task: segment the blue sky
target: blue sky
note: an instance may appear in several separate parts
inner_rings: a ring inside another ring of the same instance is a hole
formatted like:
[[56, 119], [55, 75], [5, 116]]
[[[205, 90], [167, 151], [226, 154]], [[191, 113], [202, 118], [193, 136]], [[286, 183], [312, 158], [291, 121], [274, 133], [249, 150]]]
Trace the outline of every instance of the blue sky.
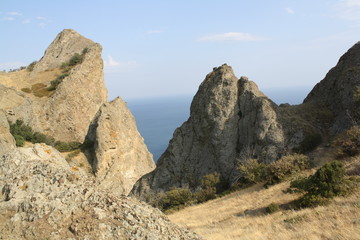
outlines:
[[72, 0], [52, 1], [2, 0], [0, 7], [0, 70], [19, 67], [41, 58], [43, 52], [61, 30], [71, 28], [102, 45], [105, 64], [105, 79], [111, 99], [119, 95], [126, 100], [130, 99], [160, 96], [195, 94], [199, 85], [212, 68], [226, 63], [232, 66], [237, 76], [247, 76], [258, 84], [261, 90], [311, 87], [323, 78], [329, 69], [335, 65], [342, 54], [360, 39], [360, 0], [296, 0], [255, 0], [251, 1], [239, 0], [172, 0], [95, 1]]

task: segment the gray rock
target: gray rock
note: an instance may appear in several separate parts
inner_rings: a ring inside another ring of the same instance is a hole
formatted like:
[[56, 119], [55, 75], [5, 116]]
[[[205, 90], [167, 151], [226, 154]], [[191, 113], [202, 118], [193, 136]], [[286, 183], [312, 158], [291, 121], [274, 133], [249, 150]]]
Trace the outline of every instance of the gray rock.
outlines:
[[325, 108], [330, 110], [334, 115], [334, 120], [330, 129], [330, 134], [332, 135], [340, 132], [350, 127], [355, 124], [359, 124], [360, 120], [358, 114], [354, 114], [354, 112], [358, 111], [359, 105], [354, 98], [355, 89], [360, 86], [360, 42], [358, 42], [343, 55], [339, 60], [336, 66], [329, 71], [323, 80], [319, 82], [307, 96], [304, 101], [305, 104], [312, 104], [316, 105], [320, 108]]
[[142, 176], [155, 168], [155, 164], [152, 155], [148, 150], [142, 138], [137, 129], [135, 120], [133, 116], [122, 99], [119, 97], [111, 102], [104, 104], [100, 109], [89, 131], [88, 139], [96, 144], [94, 146], [95, 155], [94, 153], [93, 167], [97, 180], [100, 181], [103, 189], [109, 189], [114, 193], [127, 195], [130, 191], [137, 180]]
[[30, 148], [20, 148], [3, 156], [0, 162], [0, 187], [1, 191], [0, 198], [0, 239], [180, 239], [201, 239], [193, 233], [177, 226], [169, 221], [167, 217], [158, 210], [136, 200], [125, 196], [116, 196], [109, 191], [105, 191], [97, 185], [94, 177], [88, 175], [79, 168], [71, 167], [61, 155], [61, 154], [51, 147], [41, 144], [37, 144]]
[[9, 124], [5, 115], [1, 110], [0, 113], [0, 156], [1, 156], [15, 148], [15, 141], [13, 137], [10, 133]]
[[243, 160], [244, 153], [251, 152], [251, 156], [265, 162], [270, 162], [275, 160], [285, 152], [285, 139], [281, 124], [277, 118], [277, 106], [262, 93], [255, 84], [244, 77], [239, 79], [235, 77], [232, 69], [225, 64], [210, 73], [202, 83], [191, 105], [190, 117], [180, 128], [176, 129], [167, 149], [160, 158], [154, 171], [141, 178], [133, 188], [132, 193], [138, 196], [142, 197], [153, 192], [165, 191], [174, 186], [195, 188], [200, 185], [201, 178], [207, 174], [216, 172], [221, 174], [226, 179], [230, 181], [236, 174], [236, 162]]

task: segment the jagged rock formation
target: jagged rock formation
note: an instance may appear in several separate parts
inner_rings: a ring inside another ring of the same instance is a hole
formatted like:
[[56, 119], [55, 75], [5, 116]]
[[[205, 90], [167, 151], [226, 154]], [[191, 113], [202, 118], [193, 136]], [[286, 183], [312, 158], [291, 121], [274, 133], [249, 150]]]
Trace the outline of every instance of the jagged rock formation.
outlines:
[[[57, 86], [56, 91], [52, 92], [48, 97], [37, 97], [30, 93], [26, 93], [18, 89], [12, 88], [12, 89], [1, 87], [0, 94], [0, 99], [5, 100], [0, 102], [0, 109], [7, 111], [7, 118], [14, 123], [17, 119], [21, 119], [35, 130], [54, 137], [62, 141], [84, 141], [89, 126], [100, 106], [107, 101], [107, 92], [103, 77], [103, 61], [101, 57], [101, 53], [102, 49], [100, 45], [89, 40], [72, 30], [63, 30], [56, 38], [47, 49], [44, 56], [35, 66], [33, 71], [23, 78], [27, 79], [17, 81], [16, 85], [22, 85], [22, 82], [27, 83], [28, 89], [33, 88], [38, 84], [50, 86], [50, 81], [54, 80], [57, 74], [62, 74], [64, 77], [61, 83]], [[81, 62], [75, 66], [66, 74], [56, 71], [62, 64], [68, 62], [75, 53], [81, 53], [83, 49], [87, 49]], [[42, 75], [48, 71], [54, 71], [55, 75], [51, 78]], [[0, 83], [4, 82], [0, 77]]]
[[[21, 85], [20, 89], [12, 84], [11, 80], [16, 73], [8, 76], [0, 75], [0, 82], [10, 86], [0, 85], [0, 108], [5, 114], [8, 121], [15, 122], [19, 119], [36, 131], [49, 135], [60, 141], [69, 142], [74, 141], [83, 142], [88, 133], [90, 124], [95, 121], [96, 127], [94, 133], [90, 133], [92, 141], [96, 143], [93, 154], [86, 154], [97, 176], [97, 180], [102, 183], [104, 188], [111, 189], [118, 194], [128, 194], [136, 180], [146, 173], [154, 169], [154, 162], [144, 143], [144, 141], [137, 130], [135, 120], [122, 100], [117, 99], [110, 103], [106, 103], [107, 99], [107, 93], [103, 76], [103, 61], [101, 57], [102, 49], [100, 45], [82, 36], [73, 30], [64, 30], [55, 38], [46, 51], [44, 56], [35, 66], [32, 72], [18, 72], [17, 85]], [[52, 71], [56, 73], [61, 65], [69, 61], [75, 54], [82, 54], [82, 61], [68, 69], [61, 82], [52, 93], [42, 97], [36, 96], [34, 92], [23, 91], [21, 87], [42, 85], [50, 85], [49, 75], [43, 75]], [[1, 143], [4, 147], [1, 152], [5, 152], [5, 144], [13, 137], [4, 134]], [[8, 133], [8, 128], [4, 128], [4, 131]]]
[[87, 176], [81, 168], [71, 167], [58, 151], [43, 144], [37, 144], [30, 148], [21, 148], [4, 155], [0, 162], [0, 239], [180, 239], [201, 239], [194, 234], [171, 223], [160, 211], [145, 204], [124, 196], [118, 196], [99, 187], [94, 187], [95, 178]]
[[40, 72], [59, 67], [65, 62], [66, 62], [76, 53], [81, 54], [84, 48], [91, 48], [95, 43], [91, 40], [84, 37], [75, 31], [71, 29], [66, 29], [59, 33], [54, 40], [46, 50], [43, 57], [39, 61], [35, 66], [31, 74], [35, 75]]
[[358, 113], [355, 113], [359, 107], [357, 103], [358, 100], [354, 99], [354, 94], [357, 87], [360, 86], [360, 42], [358, 42], [343, 55], [339, 60], [336, 66], [329, 71], [324, 79], [318, 83], [305, 99], [303, 103], [310, 103], [320, 105], [330, 110], [334, 115], [334, 121], [330, 129], [330, 134], [338, 133], [354, 125], [354, 121], [359, 121]]
[[[154, 161], [136, 127], [135, 119], [127, 108], [126, 103], [119, 98], [107, 104], [107, 93], [103, 77], [103, 62], [101, 58], [101, 46], [84, 37], [72, 30], [64, 30], [56, 38], [46, 51], [45, 56], [37, 63], [32, 71], [22, 70], [16, 73], [0, 73], [0, 164], [0, 239], [166, 239], [199, 239], [195, 235], [172, 224], [161, 212], [135, 200], [126, 197], [135, 181], [144, 174], [154, 169]], [[87, 139], [83, 152], [71, 152], [79, 155], [74, 162], [69, 154], [61, 153], [48, 145], [26, 143], [24, 148], [15, 147], [14, 137], [10, 134], [9, 123], [21, 119], [25, 125], [29, 125], [34, 130], [65, 142], [76, 141], [82, 142]], [[48, 89], [57, 74], [63, 75], [53, 90]], [[69, 65], [75, 53], [81, 53], [81, 60], [77, 60], [76, 64]], [[66, 69], [60, 67], [64, 62], [68, 63]]]
[[141, 136], [137, 130], [135, 119], [127, 107], [125, 102], [119, 97], [114, 100], [102, 106], [96, 116], [94, 121], [90, 127], [88, 138], [89, 141], [94, 142], [94, 151], [93, 168], [98, 181], [101, 181], [101, 185], [103, 189], [108, 189], [115, 193], [128, 194], [137, 180], [146, 173], [155, 168], [155, 164], [151, 155], [148, 151]]
[[286, 105], [278, 106], [257, 89], [256, 84], [243, 77], [238, 80], [234, 75], [231, 68], [227, 64], [213, 70], [204, 80], [192, 102], [190, 117], [180, 128], [176, 129], [167, 149], [160, 158], [154, 171], [142, 177], [134, 186], [132, 193], [144, 200], [149, 194], [168, 190], [172, 187], [188, 187], [195, 189], [200, 185], [201, 179], [204, 175], [215, 172], [220, 173], [222, 177], [230, 182], [235, 178], [237, 162], [251, 157], [266, 163], [271, 162], [292, 151], [298, 151], [303, 152], [310, 151], [322, 140], [327, 139], [359, 122], [360, 92], [360, 43], [356, 43], [345, 55], [341, 57], [337, 66], [330, 70], [325, 79], [318, 83], [301, 105], [294, 106]]
[[283, 154], [285, 150], [285, 139], [281, 124], [277, 118], [277, 105], [270, 100], [259, 90], [255, 83], [244, 77], [237, 79], [231, 68], [225, 64], [208, 74], [200, 87], [191, 104], [190, 118], [181, 127], [176, 130], [165, 153], [161, 156], [155, 170], [141, 178], [134, 187], [133, 191], [135, 195], [142, 196], [153, 191], [165, 191], [174, 186], [188, 186], [192, 188], [198, 186], [202, 177], [207, 174], [217, 172], [229, 179], [235, 174], [237, 161], [241, 159], [243, 154], [249, 154], [264, 161], [273, 161]]

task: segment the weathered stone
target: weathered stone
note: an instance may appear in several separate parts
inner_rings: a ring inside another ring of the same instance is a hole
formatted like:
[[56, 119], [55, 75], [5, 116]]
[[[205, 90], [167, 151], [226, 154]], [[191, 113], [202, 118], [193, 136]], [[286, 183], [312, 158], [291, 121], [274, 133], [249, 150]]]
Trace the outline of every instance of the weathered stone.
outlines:
[[355, 91], [360, 85], [360, 42], [358, 42], [343, 55], [339, 60], [336, 66], [329, 71], [323, 80], [318, 83], [308, 95], [305, 99], [304, 103], [316, 104], [324, 107], [330, 110], [334, 115], [334, 121], [330, 129], [330, 134], [336, 134], [350, 127], [355, 124], [359, 124], [359, 99], [355, 99], [354, 95]]
[[194, 234], [171, 223], [166, 216], [159, 211], [145, 204], [124, 196], [117, 196], [109, 191], [105, 191], [100, 187], [96, 185], [94, 177], [88, 175], [79, 168], [69, 165], [57, 150], [42, 144], [37, 144], [30, 148], [18, 148], [10, 153], [3, 156], [0, 162], [0, 239], [201, 239]]
[[13, 137], [10, 133], [9, 124], [5, 115], [1, 110], [0, 113], [0, 156], [14, 149], [15, 147], [15, 142]]
[[165, 191], [174, 186], [195, 188], [200, 185], [201, 178], [207, 174], [216, 172], [221, 174], [225, 179], [230, 180], [236, 173], [236, 163], [243, 158], [244, 152], [251, 152], [251, 156], [265, 162], [275, 161], [284, 151], [284, 138], [281, 124], [278, 120], [276, 111], [277, 106], [262, 93], [254, 83], [243, 77], [239, 80], [235, 76], [232, 69], [225, 64], [210, 73], [203, 82], [193, 100], [189, 119], [179, 128], [175, 132], [165, 153], [160, 157], [156, 169], [143, 177], [137, 182], [132, 191], [135, 195], [142, 196], [152, 192]]
[[135, 183], [140, 177], [154, 169], [155, 165], [154, 161], [137, 129], [135, 120], [133, 116], [122, 99], [119, 97], [111, 102], [104, 104], [100, 109], [90, 129], [88, 137], [90, 141], [95, 143], [94, 148], [95, 154], [93, 162], [93, 168], [98, 181], [100, 181], [103, 189], [108, 189], [115, 193], [127, 195], [130, 191]]

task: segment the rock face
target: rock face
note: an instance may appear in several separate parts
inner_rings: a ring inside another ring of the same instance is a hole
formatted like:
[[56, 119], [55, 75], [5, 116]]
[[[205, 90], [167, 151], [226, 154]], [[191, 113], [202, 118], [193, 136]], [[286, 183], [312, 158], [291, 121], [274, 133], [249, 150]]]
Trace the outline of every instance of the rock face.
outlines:
[[15, 142], [13, 137], [10, 133], [9, 125], [4, 113], [0, 111], [0, 152], [0, 156], [14, 149], [15, 147]]
[[35, 75], [40, 72], [59, 67], [65, 62], [66, 62], [76, 53], [81, 54], [84, 48], [91, 48], [95, 43], [91, 40], [84, 37], [75, 31], [71, 29], [66, 29], [57, 35], [57, 36], [47, 49], [44, 55], [35, 66], [32, 72], [32, 75]]
[[324, 79], [318, 83], [305, 99], [303, 103], [310, 103], [322, 105], [330, 110], [334, 115], [335, 119], [330, 129], [330, 134], [336, 134], [354, 125], [354, 120], [358, 125], [359, 117], [357, 112], [359, 107], [358, 103], [359, 99], [355, 99], [354, 95], [356, 90], [360, 85], [360, 42], [358, 42], [343, 55], [339, 60], [336, 66], [330, 70]]
[[117, 196], [94, 185], [95, 178], [87, 175], [79, 168], [70, 166], [57, 150], [42, 144], [37, 144], [30, 148], [20, 148], [3, 156], [0, 162], [0, 239], [200, 239], [198, 236], [171, 223], [160, 211], [145, 204], [124, 196]]
[[35, 130], [54, 137], [58, 140], [65, 141], [74, 141], [83, 142], [87, 133], [88, 127], [101, 105], [107, 101], [107, 92], [104, 81], [103, 74], [103, 62], [101, 56], [102, 49], [100, 45], [89, 40], [72, 30], [65, 30], [59, 34], [46, 51], [44, 57], [35, 65], [34, 70], [30, 73], [29, 80], [34, 87], [37, 84], [45, 84], [49, 86], [52, 79], [47, 79], [47, 82], [39, 82], [41, 78], [41, 74], [54, 69], [60, 67], [62, 63], [68, 62], [75, 53], [80, 53], [86, 48], [87, 50], [81, 62], [75, 66], [65, 75], [63, 79], [54, 92], [47, 97], [38, 97], [18, 91], [13, 88], [0, 87], [0, 98], [4, 100], [0, 104], [0, 108], [11, 114], [7, 114], [8, 120], [14, 122], [18, 119], [22, 119], [26, 124], [31, 126]]
[[160, 191], [165, 191], [174, 186], [196, 188], [204, 175], [215, 172], [219, 173], [228, 180], [235, 174], [237, 161], [241, 159], [245, 153], [266, 162], [275, 161], [285, 150], [285, 139], [281, 124], [277, 118], [277, 106], [262, 93], [255, 84], [244, 77], [237, 79], [231, 68], [225, 64], [211, 72], [202, 83], [191, 105], [190, 117], [181, 127], [176, 130], [165, 153], [160, 157], [156, 169], [139, 180], [134, 187], [132, 193], [138, 196], [143, 196], [148, 193]]
[[[2, 73], [0, 77], [0, 108], [0, 239], [200, 239], [196, 235], [174, 225], [159, 211], [145, 204], [124, 196], [129, 193], [134, 183], [144, 174], [154, 169], [154, 161], [137, 129], [135, 120], [123, 100], [119, 98], [107, 103], [107, 93], [103, 77], [103, 62], [101, 58], [101, 46], [84, 37], [72, 30], [64, 30], [56, 38], [46, 51], [44, 56], [35, 66], [31, 73], [26, 70], [9, 74]], [[14, 122], [19, 119], [34, 130], [65, 142], [87, 140], [85, 147], [69, 154], [60, 153], [52, 147], [47, 145], [26, 143], [26, 147], [16, 148], [14, 138], [10, 133], [9, 122]], [[65, 62], [70, 62], [75, 53], [83, 55], [81, 61], [64, 71], [60, 66]], [[63, 79], [53, 92], [49, 93], [50, 78], [63, 73]], [[79, 154], [76, 161], [70, 158], [70, 154]]]
[[127, 195], [130, 191], [135, 183], [140, 177], [154, 169], [155, 165], [152, 156], [148, 151], [143, 139], [137, 130], [135, 119], [127, 107], [125, 102], [119, 97], [111, 102], [103, 104], [90, 128], [88, 139], [94, 143], [94, 150], [93, 169], [97, 178], [101, 183], [102, 188], [110, 190], [114, 193], [123, 194]]

